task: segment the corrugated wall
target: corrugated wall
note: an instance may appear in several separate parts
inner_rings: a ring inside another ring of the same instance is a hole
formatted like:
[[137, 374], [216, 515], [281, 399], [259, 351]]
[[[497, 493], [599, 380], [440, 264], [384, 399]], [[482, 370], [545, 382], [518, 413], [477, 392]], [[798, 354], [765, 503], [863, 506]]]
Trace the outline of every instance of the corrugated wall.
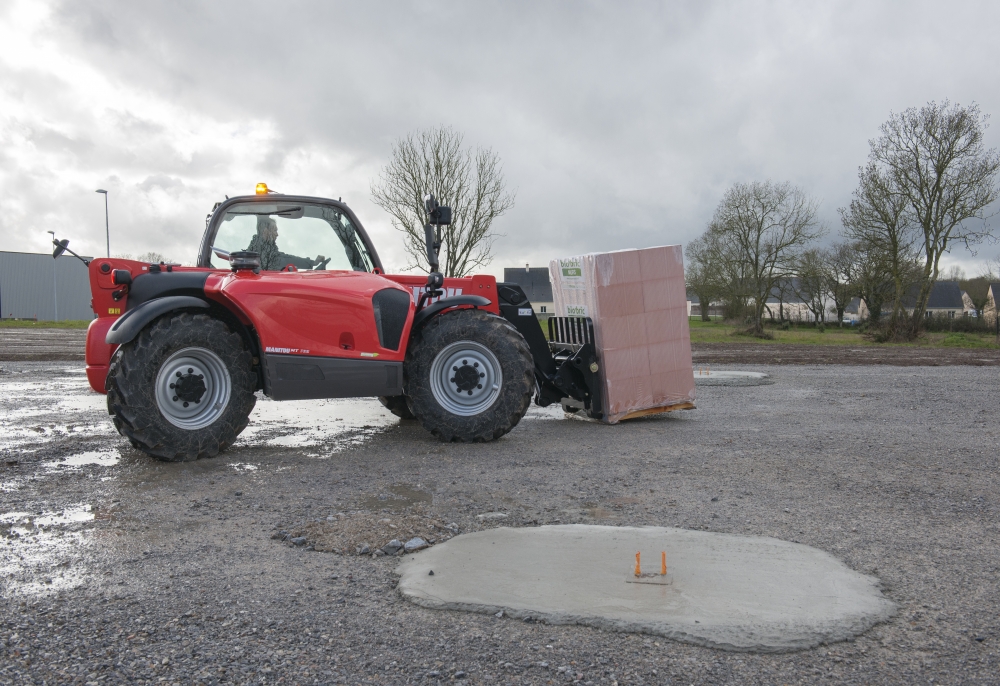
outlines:
[[91, 296], [87, 268], [81, 261], [68, 254], [54, 260], [50, 254], [17, 253], [0, 251], [0, 311], [3, 317], [32, 318], [49, 321], [55, 320], [58, 307], [58, 320], [89, 320], [95, 318], [90, 304]]

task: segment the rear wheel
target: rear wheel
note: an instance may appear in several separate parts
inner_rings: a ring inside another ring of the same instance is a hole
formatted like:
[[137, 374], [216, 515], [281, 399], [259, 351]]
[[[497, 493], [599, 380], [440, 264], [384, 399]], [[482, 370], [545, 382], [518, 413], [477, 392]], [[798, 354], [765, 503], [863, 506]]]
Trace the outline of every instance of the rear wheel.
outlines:
[[107, 382], [109, 411], [118, 430], [132, 445], [157, 458], [168, 461], [185, 461], [214, 456], [229, 446], [247, 425], [250, 413], [254, 406], [256, 380], [252, 368], [252, 359], [241, 338], [224, 323], [205, 314], [174, 313], [165, 316], [144, 329], [134, 340], [120, 347], [112, 361]]
[[410, 343], [404, 368], [404, 386], [410, 410], [428, 431], [445, 441], [477, 442], [493, 440], [510, 431], [527, 411], [535, 385], [532, 356], [524, 339], [506, 320], [483, 311], [466, 309], [449, 312], [432, 318]]
[[405, 396], [380, 397], [378, 398], [381, 404], [389, 410], [394, 415], [403, 420], [412, 420], [417, 419], [409, 409]]

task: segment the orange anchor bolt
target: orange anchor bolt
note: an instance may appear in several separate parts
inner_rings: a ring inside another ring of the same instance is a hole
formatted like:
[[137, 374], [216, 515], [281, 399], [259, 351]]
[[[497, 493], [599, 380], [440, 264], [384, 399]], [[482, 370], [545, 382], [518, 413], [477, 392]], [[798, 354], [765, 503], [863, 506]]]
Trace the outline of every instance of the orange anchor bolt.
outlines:
[[640, 552], [637, 551], [635, 558], [636, 562], [635, 567], [635, 576], [637, 577], [641, 576], [640, 559]]
[[667, 569], [665, 551], [661, 551], [661, 575], [665, 576], [667, 573]]

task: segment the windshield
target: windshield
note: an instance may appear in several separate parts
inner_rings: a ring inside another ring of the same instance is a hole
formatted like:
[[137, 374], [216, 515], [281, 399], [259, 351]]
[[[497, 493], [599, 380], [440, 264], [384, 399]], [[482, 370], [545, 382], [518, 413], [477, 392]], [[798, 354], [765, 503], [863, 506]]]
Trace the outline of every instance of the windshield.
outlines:
[[[240, 203], [229, 207], [218, 227], [213, 246], [226, 252], [253, 251], [260, 254], [262, 270], [279, 271], [291, 265], [297, 270], [337, 270], [372, 271], [374, 263], [349, 217], [335, 207], [303, 203], [255, 203]], [[212, 267], [225, 268], [230, 265], [212, 252], [210, 259]]]

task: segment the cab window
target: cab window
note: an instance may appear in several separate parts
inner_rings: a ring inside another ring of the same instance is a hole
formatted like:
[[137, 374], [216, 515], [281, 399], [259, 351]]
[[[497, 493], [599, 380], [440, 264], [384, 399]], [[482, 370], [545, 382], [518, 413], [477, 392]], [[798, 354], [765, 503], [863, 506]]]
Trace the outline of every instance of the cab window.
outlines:
[[[372, 271], [374, 263], [349, 217], [334, 207], [304, 203], [254, 203], [236, 204], [227, 208], [216, 232], [213, 247], [229, 252], [252, 251], [260, 253], [262, 270], [277, 271], [290, 267], [300, 270], [339, 270]], [[228, 263], [213, 253], [210, 257], [211, 265], [218, 268], [228, 267]]]

